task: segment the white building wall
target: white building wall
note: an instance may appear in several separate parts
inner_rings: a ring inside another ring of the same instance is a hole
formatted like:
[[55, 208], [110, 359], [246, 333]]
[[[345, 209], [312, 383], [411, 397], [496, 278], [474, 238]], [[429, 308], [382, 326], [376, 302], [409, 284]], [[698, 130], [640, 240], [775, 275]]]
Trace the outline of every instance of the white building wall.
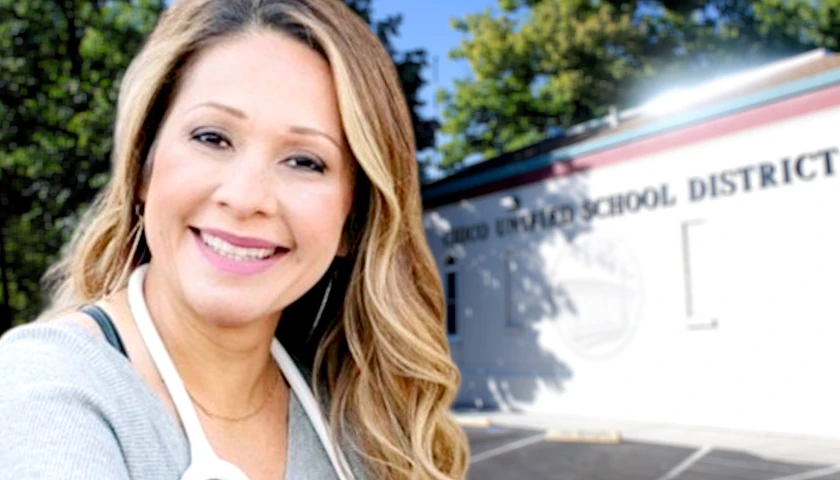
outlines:
[[[462, 369], [463, 383], [458, 402], [464, 404], [565, 414], [840, 437], [840, 381], [836, 372], [840, 364], [840, 191], [840, 108], [835, 108], [615, 164], [475, 198], [426, 211], [427, 236], [443, 273], [456, 271], [458, 336], [452, 339], [453, 354]], [[731, 195], [691, 202], [689, 179], [763, 163], [776, 164], [777, 187], [756, 186], [761, 171], [753, 172], [750, 192], [742, 185]], [[588, 221], [580, 220], [582, 202], [650, 187], [659, 192], [665, 186], [674, 205]], [[498, 235], [495, 221], [517, 215], [502, 208], [500, 199], [510, 194], [521, 200], [519, 215], [562, 204], [576, 205], [579, 213], [572, 224]], [[486, 224], [486, 239], [450, 243], [455, 229]], [[802, 162], [803, 174], [815, 176], [810, 182], [795, 176], [796, 159], [804, 153], [814, 156]], [[790, 183], [783, 184], [784, 158], [793, 170]], [[455, 257], [455, 265], [444, 265], [446, 255]]]

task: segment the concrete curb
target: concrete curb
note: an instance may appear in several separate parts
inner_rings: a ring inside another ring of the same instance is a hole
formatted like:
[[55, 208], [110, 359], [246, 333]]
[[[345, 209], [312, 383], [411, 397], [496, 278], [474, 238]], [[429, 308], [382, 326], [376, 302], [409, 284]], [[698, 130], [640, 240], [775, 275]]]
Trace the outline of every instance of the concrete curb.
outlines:
[[498, 423], [493, 422], [491, 418], [484, 416], [457, 416], [453, 417], [460, 426], [470, 428], [488, 428], [494, 426], [504, 428], [519, 428], [527, 430], [533, 430], [536, 432], [544, 431], [544, 436], [543, 441], [565, 443], [619, 444], [623, 439], [621, 433], [615, 430], [592, 430], [570, 429], [558, 429], [554, 428], [546, 429], [533, 429], [533, 427], [522, 426], [518, 426], [505, 422]]
[[548, 429], [545, 435], [545, 441], [549, 441], [563, 443], [584, 443], [607, 444], [617, 444], [622, 442], [622, 435], [617, 431], [592, 431], [568, 430]]
[[489, 417], [477, 417], [473, 416], [463, 417], [455, 416], [456, 423], [463, 427], [484, 428], [490, 427], [492, 423]]

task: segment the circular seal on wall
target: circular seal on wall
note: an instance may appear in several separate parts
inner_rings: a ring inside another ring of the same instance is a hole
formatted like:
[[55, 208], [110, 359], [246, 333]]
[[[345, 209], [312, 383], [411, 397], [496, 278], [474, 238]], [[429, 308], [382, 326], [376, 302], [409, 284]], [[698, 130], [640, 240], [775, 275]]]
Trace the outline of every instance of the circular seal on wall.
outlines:
[[572, 242], [559, 242], [557, 254], [550, 274], [553, 299], [557, 307], [556, 324], [561, 337], [568, 347], [580, 355], [589, 358], [603, 358], [616, 354], [631, 340], [641, 316], [643, 293], [641, 272], [635, 257], [627, 244], [619, 239], [608, 237], [601, 233], [589, 232], [576, 236]]

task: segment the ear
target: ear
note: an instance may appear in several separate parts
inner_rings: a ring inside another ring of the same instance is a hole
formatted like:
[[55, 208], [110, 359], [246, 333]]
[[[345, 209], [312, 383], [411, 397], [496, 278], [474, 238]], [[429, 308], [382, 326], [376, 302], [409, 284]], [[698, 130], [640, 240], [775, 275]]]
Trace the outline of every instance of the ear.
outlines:
[[349, 253], [349, 236], [345, 229], [341, 236], [340, 242], [336, 253], [336, 257], [341, 258], [346, 257]]
[[356, 212], [356, 201], [351, 206], [346, 218], [336, 254], [336, 258], [345, 258], [351, 253], [354, 242], [359, 237], [358, 230], [359, 228], [357, 224], [358, 220]]
[[148, 186], [151, 178], [152, 171], [152, 167], [154, 163], [157, 146], [157, 141], [155, 140], [150, 147], [142, 165], [139, 179], [138, 192], [137, 194], [139, 201], [145, 204], [147, 199]]
[[138, 188], [137, 198], [140, 203], [145, 204], [147, 200], [148, 181], [145, 175], [141, 175], [139, 189]]

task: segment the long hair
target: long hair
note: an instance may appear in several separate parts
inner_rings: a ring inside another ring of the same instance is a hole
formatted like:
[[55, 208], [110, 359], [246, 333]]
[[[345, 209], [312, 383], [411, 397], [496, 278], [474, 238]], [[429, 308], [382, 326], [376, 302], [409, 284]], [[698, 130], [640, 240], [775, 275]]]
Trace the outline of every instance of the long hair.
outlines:
[[[178, 0], [163, 16], [123, 78], [117, 108], [110, 182], [95, 200], [60, 261], [46, 275], [53, 286], [53, 305], [59, 307], [101, 299], [125, 287], [128, 273], [149, 257], [136, 208], [157, 132], [191, 58], [206, 47], [231, 36], [254, 31], [274, 31], [295, 38], [317, 51], [329, 63], [334, 80], [344, 132], [358, 167], [354, 207], [347, 225], [352, 243], [343, 279], [331, 295], [342, 300], [334, 318], [316, 339], [312, 352], [313, 389], [326, 392], [330, 423], [337, 442], [355, 447], [375, 478], [402, 479], [462, 479], [466, 472], [468, 455], [465, 437], [448, 412], [461, 379], [449, 353], [445, 334], [442, 287], [422, 228], [420, 194], [410, 117], [392, 60], [363, 20], [338, 0]], [[279, 322], [301, 322], [301, 315]], [[316, 312], [305, 308], [311, 320]]]

